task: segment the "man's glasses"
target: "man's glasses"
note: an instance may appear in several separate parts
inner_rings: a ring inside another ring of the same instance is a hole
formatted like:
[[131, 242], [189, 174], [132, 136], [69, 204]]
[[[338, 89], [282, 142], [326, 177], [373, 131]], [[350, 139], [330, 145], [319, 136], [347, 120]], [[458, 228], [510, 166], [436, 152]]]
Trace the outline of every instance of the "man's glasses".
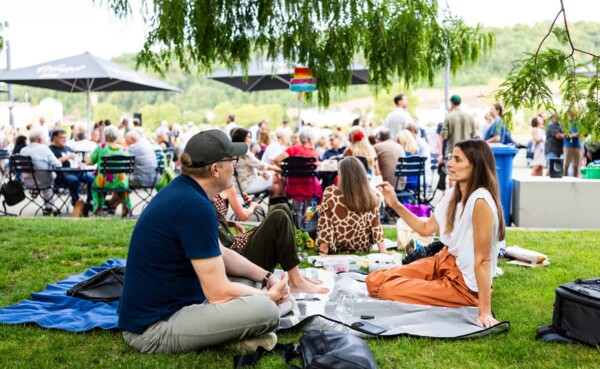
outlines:
[[233, 166], [236, 167], [237, 167], [238, 161], [239, 161], [239, 157], [235, 156], [237, 157], [235, 157], [224, 159], [219, 160], [219, 162], [232, 162]]

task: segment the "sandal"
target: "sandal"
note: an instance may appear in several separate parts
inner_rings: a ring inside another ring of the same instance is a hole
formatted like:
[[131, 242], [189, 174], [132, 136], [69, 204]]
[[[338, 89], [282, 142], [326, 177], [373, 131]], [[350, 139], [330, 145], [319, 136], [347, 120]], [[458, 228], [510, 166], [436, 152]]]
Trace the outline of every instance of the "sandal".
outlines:
[[56, 209], [49, 208], [45, 208], [41, 210], [43, 211], [42, 212], [43, 216], [58, 216], [60, 215], [60, 211]]

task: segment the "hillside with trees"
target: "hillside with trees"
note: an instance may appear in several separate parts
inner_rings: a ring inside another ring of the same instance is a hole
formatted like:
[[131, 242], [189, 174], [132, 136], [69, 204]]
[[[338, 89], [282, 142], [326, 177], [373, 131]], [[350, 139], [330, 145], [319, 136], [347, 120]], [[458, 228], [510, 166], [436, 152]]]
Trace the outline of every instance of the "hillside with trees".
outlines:
[[[208, 123], [220, 124], [224, 121], [226, 114], [235, 113], [240, 124], [251, 125], [265, 116], [273, 124], [278, 124], [285, 115], [288, 107], [296, 106], [295, 93], [283, 90], [246, 93], [224, 84], [210, 79], [205, 76], [191, 75], [174, 66], [163, 77], [143, 68], [140, 71], [163, 80], [182, 89], [183, 93], [157, 92], [126, 92], [98, 93], [94, 95], [95, 104], [93, 114], [95, 120], [109, 118], [115, 121], [124, 113], [142, 112], [144, 119], [144, 124], [150, 127], [156, 127], [163, 119], [173, 122], [185, 123], [192, 120], [195, 124]], [[455, 87], [489, 83], [493, 79], [502, 81], [513, 65], [513, 61], [524, 57], [526, 53], [534, 53], [540, 40], [548, 30], [551, 22], [542, 22], [533, 26], [519, 25], [509, 28], [489, 28], [484, 30], [496, 33], [496, 44], [490, 56], [482, 57], [476, 66], [460, 70], [452, 79], [451, 85]], [[21, 86], [14, 86], [15, 100], [19, 102], [28, 101], [34, 104], [47, 97], [55, 98], [62, 102], [64, 107], [65, 119], [79, 119], [85, 116], [86, 99], [84, 94], [72, 94]], [[577, 22], [570, 25], [571, 32], [579, 47], [590, 50], [600, 50], [600, 22]], [[374, 95], [368, 86], [350, 86], [345, 94], [331, 94], [331, 104]], [[112, 60], [135, 69], [136, 54], [125, 54]], [[436, 78], [435, 87], [443, 87], [443, 76], [441, 72]], [[553, 40], [549, 45], [558, 47]], [[314, 97], [311, 105], [317, 105]], [[384, 111], [374, 112], [383, 115]], [[213, 70], [220, 69], [216, 65]]]

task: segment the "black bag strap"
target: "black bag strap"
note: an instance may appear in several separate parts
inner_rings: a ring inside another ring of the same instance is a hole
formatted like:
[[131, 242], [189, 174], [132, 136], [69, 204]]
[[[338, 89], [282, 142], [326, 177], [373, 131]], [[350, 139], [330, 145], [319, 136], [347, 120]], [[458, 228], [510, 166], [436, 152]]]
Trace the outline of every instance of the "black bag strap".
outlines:
[[573, 344], [578, 342], [573, 340], [558, 333], [552, 325], [547, 325], [549, 326], [545, 326], [539, 327], [536, 331], [536, 339], [540, 339], [546, 342], [564, 343], [568, 343]]
[[301, 368], [289, 362], [294, 359], [301, 356], [300, 349], [300, 345], [291, 343], [293, 344], [276, 344], [275, 348], [271, 351], [267, 351], [262, 347], [258, 347], [257, 351], [253, 353], [244, 355], [233, 356], [234, 369], [239, 369], [248, 366], [255, 366], [262, 357], [269, 354], [276, 353], [284, 359], [287, 369], [301, 369]]

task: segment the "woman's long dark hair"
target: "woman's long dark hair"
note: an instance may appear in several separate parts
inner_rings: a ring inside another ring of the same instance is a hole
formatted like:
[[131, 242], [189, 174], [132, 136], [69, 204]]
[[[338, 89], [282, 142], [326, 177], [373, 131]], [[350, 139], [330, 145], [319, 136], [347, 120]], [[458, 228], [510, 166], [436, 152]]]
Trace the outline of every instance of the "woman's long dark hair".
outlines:
[[503, 109], [502, 105], [501, 105], [497, 103], [495, 105], [494, 103], [494, 108], [498, 111], [499, 117], [501, 117], [502, 119], [503, 113]]
[[450, 234], [453, 230], [456, 211], [458, 203], [462, 202], [463, 208], [463, 212], [467, 200], [476, 189], [481, 188], [485, 188], [490, 192], [497, 208], [499, 226], [498, 229], [498, 240], [504, 240], [505, 236], [505, 227], [503, 211], [499, 198], [499, 188], [495, 162], [493, 154], [489, 146], [485, 141], [477, 139], [466, 139], [458, 142], [455, 146], [461, 149], [464, 154], [473, 167], [471, 178], [467, 184], [464, 196], [461, 191], [460, 186], [456, 185], [446, 213], [445, 233]]
[[359, 213], [369, 212], [374, 210], [378, 204], [374, 194], [371, 190], [369, 186], [366, 170], [363, 164], [355, 157], [347, 157], [339, 162], [339, 186], [344, 196], [344, 204], [348, 210]]
[[232, 142], [245, 142], [246, 138], [250, 132], [250, 131], [244, 128], [240, 127], [236, 127], [235, 129], [231, 131], [231, 138]]

